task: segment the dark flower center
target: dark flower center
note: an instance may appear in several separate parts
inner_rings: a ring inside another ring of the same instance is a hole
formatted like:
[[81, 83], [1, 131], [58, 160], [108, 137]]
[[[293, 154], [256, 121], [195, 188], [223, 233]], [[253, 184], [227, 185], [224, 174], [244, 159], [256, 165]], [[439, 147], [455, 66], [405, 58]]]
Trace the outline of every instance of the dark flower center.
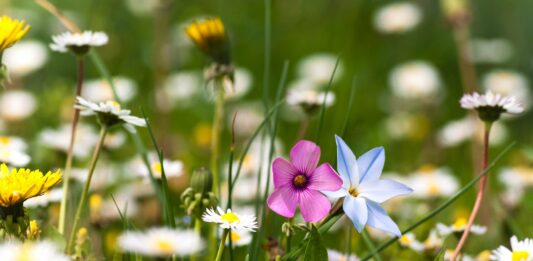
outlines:
[[303, 187], [307, 184], [307, 179], [305, 175], [302, 174], [296, 175], [293, 180], [294, 187], [295, 186], [300, 188]]

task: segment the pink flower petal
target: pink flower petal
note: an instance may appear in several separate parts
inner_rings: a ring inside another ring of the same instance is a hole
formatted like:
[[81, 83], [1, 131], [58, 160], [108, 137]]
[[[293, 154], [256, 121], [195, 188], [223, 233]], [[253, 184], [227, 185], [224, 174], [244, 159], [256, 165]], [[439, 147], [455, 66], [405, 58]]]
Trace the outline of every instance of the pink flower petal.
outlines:
[[323, 219], [327, 215], [331, 208], [331, 205], [329, 201], [326, 196], [315, 190], [308, 189], [303, 191], [299, 192], [299, 200], [300, 210], [305, 221], [308, 222], [317, 222]]
[[272, 166], [273, 178], [274, 188], [276, 188], [289, 184], [291, 184], [294, 177], [295, 176], [299, 173], [296, 169], [291, 163], [286, 160], [282, 158], [277, 158], [273, 161]]
[[310, 189], [317, 190], [336, 191], [341, 188], [343, 183], [341, 179], [337, 173], [333, 169], [330, 164], [326, 163], [319, 165], [310, 177], [308, 188]]
[[297, 192], [292, 190], [290, 186], [284, 186], [275, 189], [273, 193], [268, 197], [267, 203], [270, 209], [280, 215], [291, 219], [294, 215], [298, 201], [297, 196], [298, 196]]
[[296, 168], [298, 170], [302, 173], [307, 174], [311, 174], [315, 169], [318, 163], [320, 156], [320, 149], [315, 143], [304, 140], [300, 140], [291, 150], [290, 155], [291, 161]]

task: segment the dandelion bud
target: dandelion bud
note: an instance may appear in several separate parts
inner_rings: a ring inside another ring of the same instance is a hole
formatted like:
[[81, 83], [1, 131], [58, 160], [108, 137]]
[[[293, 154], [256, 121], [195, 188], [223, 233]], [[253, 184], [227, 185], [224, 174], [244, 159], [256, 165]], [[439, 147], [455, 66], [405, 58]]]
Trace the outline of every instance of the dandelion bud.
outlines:
[[457, 26], [464, 24], [468, 21], [470, 17], [470, 13], [468, 9], [467, 4], [465, 0], [441, 0], [441, 5], [444, 12], [448, 20], [452, 25]]
[[75, 254], [76, 260], [83, 260], [84, 254], [85, 245], [87, 241], [88, 237], [88, 231], [85, 227], [81, 227], [78, 231], [76, 235]]
[[32, 220], [29, 222], [29, 226], [27, 230], [27, 239], [33, 240], [38, 239], [41, 233], [40, 227], [36, 221], [37, 220]]
[[207, 168], [201, 168], [193, 172], [191, 182], [191, 186], [184, 191], [181, 196], [182, 206], [186, 211], [190, 215], [200, 218], [205, 209], [216, 205], [217, 199], [213, 192], [211, 191], [213, 184], [211, 173]]
[[191, 182], [191, 186], [195, 192], [203, 194], [205, 194], [211, 191], [213, 184], [213, 180], [211, 172], [206, 168], [201, 168], [193, 172], [193, 174]]

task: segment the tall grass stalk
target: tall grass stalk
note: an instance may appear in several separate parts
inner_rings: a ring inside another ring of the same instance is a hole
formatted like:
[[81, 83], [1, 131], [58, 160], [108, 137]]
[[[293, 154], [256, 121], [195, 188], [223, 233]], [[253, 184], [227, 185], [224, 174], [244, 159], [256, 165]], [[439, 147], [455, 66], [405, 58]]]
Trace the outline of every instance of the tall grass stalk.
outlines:
[[319, 119], [318, 129], [316, 134], [315, 141], [318, 144], [320, 144], [320, 139], [322, 132], [325, 116], [326, 104], [328, 96], [332, 89], [333, 82], [338, 66], [340, 62], [340, 54], [337, 58], [334, 68], [330, 77], [329, 81], [322, 103]]

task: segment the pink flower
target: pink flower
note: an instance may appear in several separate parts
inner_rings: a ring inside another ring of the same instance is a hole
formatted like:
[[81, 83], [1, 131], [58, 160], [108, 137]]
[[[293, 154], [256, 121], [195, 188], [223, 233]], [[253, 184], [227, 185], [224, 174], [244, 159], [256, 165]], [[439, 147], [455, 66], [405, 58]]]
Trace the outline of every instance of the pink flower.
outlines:
[[340, 189], [342, 185], [342, 181], [339, 176], [328, 163], [324, 163], [317, 167], [320, 156], [320, 148], [313, 142], [302, 140], [297, 143], [291, 150], [290, 155], [290, 162], [282, 158], [276, 158], [272, 165], [274, 187], [274, 191], [267, 200], [268, 207], [283, 217], [293, 218], [297, 206], [299, 206], [300, 210], [305, 221], [310, 222], [315, 222], [319, 221], [325, 217], [331, 209], [331, 205], [328, 198], [319, 191], [336, 191]]

